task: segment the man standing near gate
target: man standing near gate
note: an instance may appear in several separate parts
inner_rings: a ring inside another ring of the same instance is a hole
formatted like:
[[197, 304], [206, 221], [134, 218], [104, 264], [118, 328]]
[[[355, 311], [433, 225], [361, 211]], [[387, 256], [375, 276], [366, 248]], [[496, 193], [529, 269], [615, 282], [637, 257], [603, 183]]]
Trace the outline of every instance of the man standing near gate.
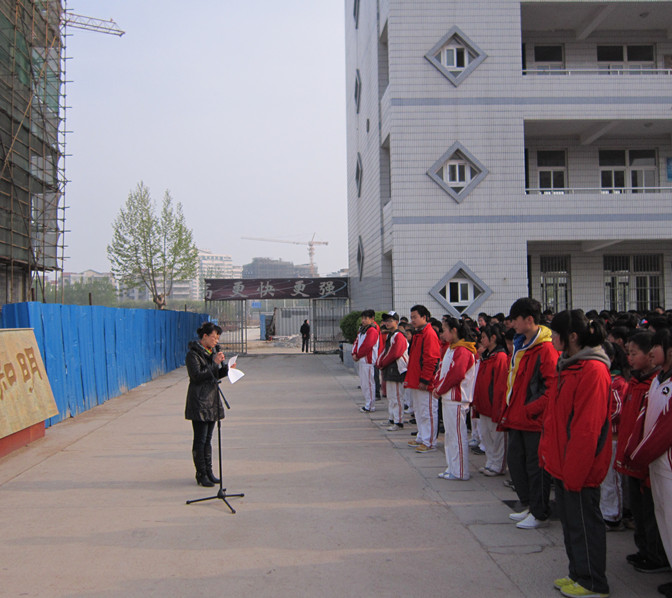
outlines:
[[309, 352], [310, 332], [310, 328], [309, 321], [306, 319], [300, 328], [300, 332], [302, 337], [302, 352]]
[[375, 412], [375, 394], [374, 365], [377, 359], [378, 354], [379, 336], [378, 328], [375, 322], [375, 311], [370, 308], [361, 312], [361, 325], [352, 350], [353, 360], [358, 364], [361, 389], [365, 400], [365, 405], [359, 409], [363, 412]]

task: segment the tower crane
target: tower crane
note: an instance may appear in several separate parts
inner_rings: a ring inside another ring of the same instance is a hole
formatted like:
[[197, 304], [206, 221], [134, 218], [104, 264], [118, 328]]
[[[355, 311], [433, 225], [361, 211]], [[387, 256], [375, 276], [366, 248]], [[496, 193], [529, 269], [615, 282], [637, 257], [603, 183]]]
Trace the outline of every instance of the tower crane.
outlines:
[[105, 20], [100, 19], [77, 14], [65, 10], [63, 20], [64, 24], [73, 28], [86, 30], [113, 35], [123, 36], [125, 31], [121, 30], [117, 24], [113, 19]]
[[322, 241], [315, 241], [316, 232], [310, 241], [302, 242], [304, 241], [296, 241], [264, 238], [243, 236], [241, 239], [248, 240], [252, 240], [268, 242], [284, 243], [302, 245], [307, 245], [308, 247], [309, 259], [311, 276], [315, 277], [315, 266], [314, 261], [315, 245], [328, 245], [328, 242]]

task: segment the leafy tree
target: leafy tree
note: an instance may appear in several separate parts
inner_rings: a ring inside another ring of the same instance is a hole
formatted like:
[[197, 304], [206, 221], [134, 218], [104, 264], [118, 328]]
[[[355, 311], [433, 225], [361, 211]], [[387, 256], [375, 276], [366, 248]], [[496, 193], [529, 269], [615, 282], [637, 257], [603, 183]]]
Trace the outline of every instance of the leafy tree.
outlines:
[[63, 303], [74, 305], [89, 305], [89, 293], [91, 294], [92, 304], [113, 307], [117, 306], [118, 302], [117, 291], [113, 283], [108, 279], [92, 279], [92, 280], [77, 282], [65, 286], [63, 292]]
[[198, 253], [192, 237], [192, 232], [186, 225], [179, 201], [174, 208], [169, 191], [165, 192], [161, 212], [157, 215], [149, 190], [141, 181], [129, 195], [125, 205], [121, 210], [113, 225], [113, 239], [107, 250], [112, 273], [121, 286], [128, 289], [143, 286], [147, 287], [156, 306], [160, 309], [165, 306], [165, 301], [172, 289], [173, 282], [192, 279], [196, 275]]

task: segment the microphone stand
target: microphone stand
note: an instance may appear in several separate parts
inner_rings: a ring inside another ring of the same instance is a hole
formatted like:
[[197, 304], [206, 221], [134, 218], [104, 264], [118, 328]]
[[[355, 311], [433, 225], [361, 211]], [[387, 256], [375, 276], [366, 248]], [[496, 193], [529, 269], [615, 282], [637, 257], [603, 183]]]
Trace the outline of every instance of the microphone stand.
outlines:
[[[216, 495], [192, 500], [187, 500], [186, 505], [199, 502], [217, 499], [222, 500], [234, 515], [236, 512], [227, 499], [233, 497], [244, 497], [244, 493], [228, 494], [223, 486], [222, 463], [221, 432], [221, 421], [225, 416], [225, 412], [222, 412], [222, 406], [220, 401], [218, 401], [218, 415], [217, 424], [218, 446], [219, 483], [219, 489]], [[230, 409], [230, 406], [220, 387], [221, 380], [216, 379], [214, 373], [211, 372], [213, 379], [216, 383], [219, 394], [227, 409]]]

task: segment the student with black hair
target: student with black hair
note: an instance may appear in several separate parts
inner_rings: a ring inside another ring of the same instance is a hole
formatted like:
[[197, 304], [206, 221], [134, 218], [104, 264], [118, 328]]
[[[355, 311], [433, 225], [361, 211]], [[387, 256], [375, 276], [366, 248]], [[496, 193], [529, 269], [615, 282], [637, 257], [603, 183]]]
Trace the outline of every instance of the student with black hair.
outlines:
[[611, 385], [611, 403], [612, 457], [609, 469], [600, 489], [600, 507], [607, 531], [620, 531], [625, 529], [622, 519], [623, 513], [623, 493], [621, 476], [614, 468], [620, 419], [623, 402], [627, 392], [628, 384], [626, 377], [629, 378], [629, 368], [626, 355], [622, 348], [618, 345], [605, 340], [603, 347], [610, 361]]
[[417, 436], [407, 444], [410, 448], [414, 448], [416, 452], [423, 454], [435, 451], [438, 431], [438, 402], [432, 398], [433, 383], [436, 367], [440, 357], [440, 349], [438, 337], [429, 322], [431, 314], [424, 305], [418, 304], [410, 308], [410, 321], [413, 327], [413, 334], [409, 352], [409, 361], [404, 383], [404, 387], [409, 389], [417, 424]]
[[623, 475], [628, 500], [635, 526], [634, 541], [638, 552], [626, 556], [627, 562], [640, 572], [654, 572], [667, 570], [669, 564], [658, 528], [655, 516], [653, 499], [649, 479], [649, 472], [647, 467], [638, 466], [626, 459], [626, 449], [630, 438], [634, 431], [639, 413], [645, 408], [650, 387], [659, 371], [659, 367], [652, 363], [650, 353], [653, 346], [653, 333], [647, 330], [640, 330], [630, 337], [628, 343], [628, 358], [631, 369], [631, 377], [628, 384], [628, 390], [622, 407], [614, 468]]
[[605, 597], [610, 593], [606, 575], [606, 534], [600, 507], [600, 485], [608, 471], [611, 454], [610, 387], [609, 359], [601, 346], [607, 336], [602, 321], [588, 319], [581, 309], [559, 312], [551, 323], [553, 347], [562, 353], [557, 363], [558, 373], [557, 391], [547, 407], [539, 453], [544, 468], [555, 480], [556, 507], [562, 526], [566, 551], [569, 562], [568, 576], [554, 580], [554, 585], [564, 596]]
[[506, 349], [502, 324], [492, 324], [484, 327], [481, 332], [481, 345], [484, 350], [480, 358], [474, 391], [474, 408], [479, 414], [479, 428], [486, 455], [485, 466], [478, 471], [489, 477], [503, 475], [506, 469], [506, 436], [504, 432], [497, 430], [506, 394], [507, 377], [509, 365], [509, 356]]
[[551, 343], [551, 331], [546, 327], [540, 325], [541, 307], [537, 300], [526, 297], [517, 300], [512, 306], [510, 316], [516, 333], [507, 381], [507, 392], [500, 427], [508, 432], [507, 465], [523, 510], [509, 515], [519, 529], [534, 529], [548, 525], [550, 489], [550, 476], [540, 467], [538, 452], [544, 413], [550, 397], [555, 391], [557, 380], [556, 366], [558, 353]]
[[366, 403], [359, 410], [366, 413], [375, 412], [376, 391], [374, 365], [378, 356], [379, 340], [379, 330], [375, 320], [375, 310], [367, 309], [361, 312], [361, 325], [354, 343], [352, 351], [352, 357], [358, 368], [361, 389]]
[[476, 346], [467, 323], [450, 316], [444, 316], [442, 322], [442, 340], [449, 345], [441, 360], [434, 383], [433, 398], [442, 402], [445, 434], [445, 444], [446, 470], [437, 477], [447, 480], [466, 480], [470, 478], [468, 458], [466, 415], [473, 399], [473, 389], [475, 380]]
[[[668, 560], [672, 559], [672, 411], [671, 407], [672, 389], [672, 333], [669, 328], [662, 328], [656, 332], [652, 341], [652, 365], [660, 367], [660, 371], [651, 384], [645, 409], [641, 412], [635, 429], [626, 450], [626, 460], [636, 467], [648, 467], [650, 478], [656, 520]], [[666, 596], [672, 596], [672, 583], [667, 583], [657, 589]]]

